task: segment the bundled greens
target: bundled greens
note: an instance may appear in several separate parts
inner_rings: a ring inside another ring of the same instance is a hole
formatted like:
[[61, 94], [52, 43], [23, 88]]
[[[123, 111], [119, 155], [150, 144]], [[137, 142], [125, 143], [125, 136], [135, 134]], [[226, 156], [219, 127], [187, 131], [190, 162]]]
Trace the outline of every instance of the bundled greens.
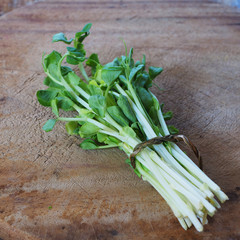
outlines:
[[[88, 35], [91, 27], [89, 22], [81, 31], [76, 33], [74, 38], [68, 40], [62, 32], [53, 36], [53, 42], [63, 42], [67, 45], [67, 52], [63, 55], [58, 52], [54, 51], [47, 55], [43, 55], [42, 64], [46, 77], [43, 83], [49, 88], [37, 91], [37, 97], [40, 104], [47, 107], [51, 107], [53, 113], [56, 117], [47, 121], [43, 127], [46, 132], [51, 131], [58, 120], [66, 122], [66, 129], [69, 135], [80, 135], [81, 138], [85, 138], [79, 146], [84, 149], [99, 149], [117, 147], [124, 151], [129, 157], [137, 145], [152, 138], [175, 134], [179, 131], [173, 126], [168, 126], [165, 121], [171, 119], [173, 113], [169, 112], [163, 113], [163, 105], [160, 105], [156, 97], [149, 89], [152, 85], [153, 80], [162, 72], [162, 68], [152, 66], [146, 69], [145, 62], [145, 55], [141, 61], [133, 61], [133, 49], [124, 55], [104, 65], [100, 63], [98, 56], [95, 52], [87, 58], [83, 42]], [[144, 180], [149, 182], [161, 195], [166, 201], [185, 230], [193, 224], [198, 231], [203, 231], [203, 225], [207, 223], [207, 215], [213, 216], [217, 208], [221, 208], [215, 196], [223, 203], [228, 198], [214, 182], [202, 171], [191, 160], [175, 143], [168, 142], [157, 145], [147, 146], [136, 155], [134, 166], [128, 158], [126, 162], [133, 167], [135, 173]], [[73, 111], [73, 117], [60, 117], [60, 109], [67, 111]], [[86, 74], [84, 64], [91, 68], [91, 77]], [[76, 65], [77, 70], [72, 70], [71, 65]], [[79, 76], [75, 73], [79, 71]]]

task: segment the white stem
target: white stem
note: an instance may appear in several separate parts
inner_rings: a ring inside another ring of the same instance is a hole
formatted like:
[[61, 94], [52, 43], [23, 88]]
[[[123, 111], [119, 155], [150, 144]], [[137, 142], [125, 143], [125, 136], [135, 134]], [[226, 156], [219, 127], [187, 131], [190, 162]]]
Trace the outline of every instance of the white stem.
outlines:
[[127, 137], [121, 136], [120, 137], [119, 133], [111, 131], [112, 132], [104, 130], [100, 130], [99, 132], [101, 133], [105, 133], [104, 134], [112, 136], [118, 139], [123, 142], [128, 144], [133, 147], [136, 145], [134, 142], [129, 141], [129, 139], [125, 138]]
[[207, 183], [211, 190], [215, 191], [219, 191], [220, 189], [218, 185], [213, 182], [210, 178], [205, 175], [207, 174], [204, 174], [191, 160], [191, 163], [187, 160], [173, 148], [172, 151], [173, 156], [177, 158], [188, 170], [194, 174], [204, 182]]
[[[186, 180], [186, 178], [181, 175], [173, 169], [168, 166], [165, 162], [161, 160], [157, 154], [153, 151], [151, 153], [151, 157], [156, 163], [173, 177], [183, 186], [193, 193], [196, 192], [199, 194], [197, 196], [207, 197], [205, 193], [201, 191], [195, 186], [190, 182]], [[150, 149], [146, 149], [147, 152]]]
[[149, 170], [153, 173], [159, 182], [161, 182], [162, 186], [166, 189], [168, 189], [168, 191], [174, 201], [181, 207], [179, 209], [182, 213], [183, 211], [183, 217], [188, 216], [189, 218], [192, 222], [195, 227], [198, 231], [202, 231], [203, 230], [203, 226], [201, 224], [198, 220], [194, 213], [190, 208], [190, 207], [186, 205], [184, 201], [179, 197], [177, 193], [173, 191], [162, 175], [158, 168], [154, 165], [152, 161], [148, 161], [149, 165], [147, 165], [151, 168]]
[[188, 217], [185, 217], [184, 219], [189, 229], [192, 225], [192, 223]]
[[79, 66], [79, 69], [83, 76], [88, 83], [89, 79], [89, 78], [82, 63], [80, 62], [78, 66]]
[[184, 229], [185, 230], [187, 230], [187, 226], [188, 227], [185, 221], [184, 222], [184, 218], [178, 218], [178, 220], [180, 224]]
[[122, 130], [122, 127], [113, 119], [112, 118], [106, 111], [105, 116], [103, 119], [110, 123], [110, 124], [120, 131]]
[[[190, 174], [178, 163], [177, 162], [165, 148], [162, 144], [160, 145], [154, 145], [155, 150], [169, 163], [170, 163], [172, 167], [173, 167], [178, 171], [183, 174], [193, 183], [199, 188], [201, 187], [202, 183], [197, 179]], [[126, 94], [121, 88], [119, 85], [119, 88], [118, 88], [121, 94], [125, 93], [125, 96], [127, 96], [130, 104], [135, 112], [138, 119], [138, 120], [142, 126], [146, 134], [148, 139], [149, 139], [153, 138], [157, 136], [151, 127], [147, 120], [139, 110], [138, 108], [133, 102]], [[212, 197], [212, 193], [208, 191], [206, 191], [206, 194], [209, 196], [207, 197]], [[198, 171], [202, 171], [198, 168], [197, 167]]]
[[73, 86], [78, 92], [79, 93], [88, 100], [90, 97], [90, 95], [83, 90], [83, 89], [78, 86], [73, 85], [75, 86]]
[[88, 118], [87, 121], [94, 124], [95, 125], [102, 129], [110, 132], [114, 132], [112, 129], [101, 123], [93, 119]]
[[61, 121], [69, 122], [80, 121], [86, 121], [86, 118], [73, 118], [59, 117], [58, 120]]
[[193, 190], [193, 189], [186, 185], [180, 185], [176, 180], [180, 178], [178, 175], [176, 178], [176, 174], [174, 175], [173, 176], [170, 172], [159, 169], [160, 170], [162, 175], [166, 177], [164, 178], [172, 185], [174, 189], [180, 192], [185, 195], [194, 206], [198, 209], [202, 208], [202, 205], [204, 205], [207, 209], [209, 212], [214, 213], [216, 210], [211, 204], [196, 191]]
[[176, 207], [174, 203], [168, 193], [157, 181], [155, 177], [148, 174], [140, 168], [139, 167], [139, 172], [141, 173], [143, 180], [148, 181], [160, 194], [168, 204], [169, 206], [172, 210], [174, 214], [177, 218], [180, 218], [182, 215]]
[[[199, 187], [203, 184], [200, 182], [190, 174], [179, 164], [177, 162], [165, 148], [162, 144], [160, 145], [154, 145], [155, 150], [169, 163], [176, 169], [186, 176], [186, 177], [198, 187]], [[157, 136], [146, 119], [138, 109], [137, 107], [130, 98], [128, 99], [132, 107], [135, 112], [138, 119], [138, 120], [142, 126], [146, 134], [148, 139], [149, 139], [153, 138]]]
[[180, 217], [182, 216], [178, 209], [176, 207], [168, 193], [157, 180], [155, 177], [156, 176], [151, 175], [148, 173], [147, 173], [140, 168], [138, 168], [139, 171], [143, 178], [143, 180], [148, 181], [161, 195], [169, 205], [173, 211], [176, 217]]
[[[167, 125], [164, 119], [161, 109], [160, 105], [159, 108], [158, 112], [157, 110], [157, 115], [161, 126], [165, 135], [169, 135], [170, 133], [168, 129]], [[158, 101], [158, 100], [155, 95], [151, 93], [154, 98]], [[160, 133], [159, 135], [161, 136]]]

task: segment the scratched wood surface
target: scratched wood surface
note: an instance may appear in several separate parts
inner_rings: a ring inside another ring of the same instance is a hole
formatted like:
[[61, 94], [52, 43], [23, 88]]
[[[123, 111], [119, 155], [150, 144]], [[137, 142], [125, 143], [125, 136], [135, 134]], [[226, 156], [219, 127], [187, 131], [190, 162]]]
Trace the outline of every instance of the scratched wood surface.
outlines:
[[[240, 132], [239, 120], [240, 112], [240, 13], [228, 7], [209, 1], [107, 1], [49, 0], [17, 9], [0, 18], [0, 173], [0, 236], [3, 240], [36, 239], [64, 240], [107, 239], [145, 239], [149, 240], [154, 239], [240, 239], [240, 206], [239, 202], [240, 184], [239, 138]], [[226, 191], [230, 199], [214, 217], [210, 219], [203, 233], [198, 233], [192, 228], [186, 232], [182, 229], [165, 202], [152, 187], [137, 177], [124, 162], [126, 156], [119, 150], [84, 151], [79, 148], [80, 139], [66, 134], [63, 125], [58, 124], [52, 133], [46, 133], [41, 130], [43, 123], [52, 116], [50, 109], [43, 108], [38, 103], [35, 96], [36, 91], [44, 87], [42, 83], [44, 76], [41, 66], [41, 56], [44, 51], [49, 52], [54, 48], [62, 52], [65, 48], [60, 44], [51, 44], [51, 36], [58, 32], [66, 32], [70, 36], [88, 22], [93, 22], [91, 35], [86, 42], [88, 52], [98, 52], [103, 63], [125, 53], [120, 37], [124, 38], [129, 47], [133, 47], [136, 59], [146, 53], [148, 65], [162, 66], [165, 70], [156, 82], [166, 91], [153, 90], [160, 100], [165, 102], [166, 110], [173, 110], [175, 114], [172, 122], [181, 132], [190, 137], [202, 152], [205, 172]]]
[[36, 2], [39, 0], [1, 0], [0, 3], [0, 16], [8, 12], [14, 10], [12, 9], [18, 8], [25, 5], [30, 4], [34, 3], [32, 2]]

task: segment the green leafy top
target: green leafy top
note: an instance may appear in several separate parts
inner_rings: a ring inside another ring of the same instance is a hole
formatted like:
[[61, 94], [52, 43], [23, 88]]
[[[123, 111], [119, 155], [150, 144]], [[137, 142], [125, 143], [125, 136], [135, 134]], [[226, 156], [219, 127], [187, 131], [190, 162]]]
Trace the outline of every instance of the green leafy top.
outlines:
[[[140, 123], [131, 103], [133, 100], [147, 120], [156, 134], [164, 134], [163, 130], [159, 121], [157, 114], [160, 108], [158, 101], [152, 95], [149, 89], [152, 85], [152, 81], [162, 72], [162, 68], [150, 66], [146, 72], [146, 59], [144, 55], [142, 60], [134, 61], [132, 48], [123, 56], [116, 58], [112, 61], [104, 65], [101, 64], [98, 55], [94, 52], [87, 58], [83, 42], [89, 35], [92, 23], [87, 23], [82, 30], [76, 33], [74, 38], [68, 39], [64, 33], [55, 34], [52, 41], [66, 44], [66, 53], [63, 55], [57, 51], [53, 51], [49, 54], [43, 56], [42, 66], [47, 76], [43, 82], [49, 88], [37, 91], [37, 97], [40, 104], [44, 106], [51, 107], [56, 119], [51, 119], [47, 121], [43, 128], [47, 132], [52, 130], [57, 121], [66, 121], [66, 130], [71, 135], [80, 135], [80, 137], [87, 138], [80, 146], [85, 149], [91, 149], [111, 147], [122, 147], [122, 142], [114, 136], [103, 133], [99, 124], [103, 124], [110, 131], [122, 130], [120, 134], [143, 140], [147, 140], [144, 130], [144, 126]], [[61, 117], [61, 110], [66, 111], [76, 111], [77, 115], [73, 118], [67, 118]], [[164, 120], [169, 120], [172, 116], [171, 111], [163, 114]], [[80, 77], [70, 66], [78, 66], [81, 74]], [[84, 62], [91, 70], [90, 76], [87, 74], [83, 65]], [[176, 133], [177, 129], [170, 125], [168, 130], [172, 133]], [[109, 120], [110, 117], [115, 122], [114, 126]], [[96, 126], [93, 121], [99, 122]]]

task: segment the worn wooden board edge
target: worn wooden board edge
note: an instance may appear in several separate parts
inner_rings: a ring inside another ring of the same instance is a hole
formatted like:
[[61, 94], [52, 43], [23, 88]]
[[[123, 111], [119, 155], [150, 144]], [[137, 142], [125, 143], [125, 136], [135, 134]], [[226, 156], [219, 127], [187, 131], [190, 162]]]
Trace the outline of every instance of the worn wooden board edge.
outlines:
[[[6, 229], [7, 231], [7, 228]], [[5, 240], [5, 239], [4, 238], [4, 240]]]
[[16, 8], [23, 7], [26, 5], [32, 4], [37, 2], [38, 1], [40, 0], [1, 0], [0, 5], [0, 16], [4, 15], [4, 14], [8, 13], [14, 9]]

